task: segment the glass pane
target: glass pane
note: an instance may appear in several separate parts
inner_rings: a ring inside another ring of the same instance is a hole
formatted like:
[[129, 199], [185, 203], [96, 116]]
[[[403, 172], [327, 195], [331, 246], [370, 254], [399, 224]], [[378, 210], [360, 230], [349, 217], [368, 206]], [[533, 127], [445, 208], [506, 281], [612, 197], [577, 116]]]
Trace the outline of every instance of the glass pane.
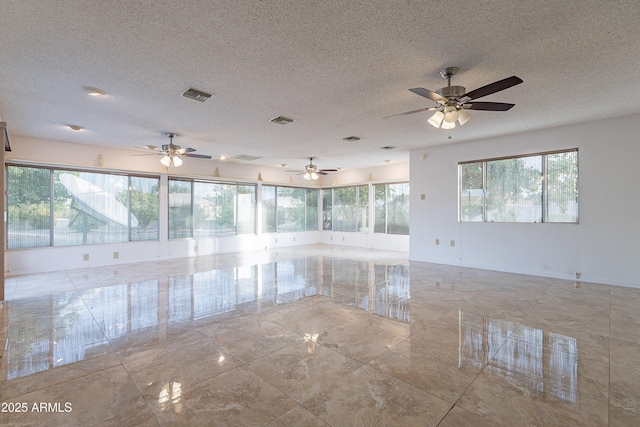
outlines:
[[276, 232], [276, 187], [272, 186], [262, 186], [262, 233]]
[[402, 183], [400, 184], [389, 184], [388, 187], [387, 213], [388, 217], [388, 234], [396, 234], [409, 235], [409, 202], [410, 198], [409, 187], [409, 183]]
[[542, 222], [542, 156], [527, 157], [507, 159], [487, 162], [487, 189], [486, 193], [487, 215], [487, 221], [506, 222]]
[[547, 181], [546, 185], [547, 195], [547, 212], [546, 220], [549, 222], [578, 222], [578, 151], [571, 152], [552, 154], [547, 155]]
[[357, 220], [358, 218], [357, 230], [361, 232], [368, 232], [369, 216], [369, 207], [368, 186], [361, 186], [357, 188], [358, 196], [358, 209]]
[[284, 187], [277, 187], [277, 217], [278, 219], [277, 232], [284, 232], [303, 231], [305, 228], [305, 190], [300, 188]]
[[463, 164], [459, 166], [460, 182], [460, 221], [483, 221], [483, 175], [482, 162]]
[[188, 181], [182, 181], [169, 179], [169, 194], [168, 198], [169, 204], [169, 212], [168, 216], [169, 222], [169, 239], [192, 237], [192, 202], [191, 197], [192, 183]]
[[358, 212], [357, 195], [357, 187], [345, 187], [334, 189], [332, 214], [333, 220], [333, 231], [357, 231], [357, 216]]
[[[135, 177], [130, 177], [130, 186], [131, 220], [131, 241], [155, 240], [159, 239], [158, 211], [159, 193], [159, 178]], [[119, 198], [126, 197], [123, 193]]]
[[318, 230], [318, 190], [310, 189], [305, 189], [306, 197], [306, 230]]
[[[8, 208], [7, 225], [7, 245], [8, 249], [46, 246], [50, 246], [50, 219], [51, 173], [50, 169], [45, 169], [28, 167], [8, 166], [7, 171]], [[63, 203], [64, 199], [59, 202]]]
[[256, 198], [256, 185], [237, 185], [237, 234], [248, 234], [255, 233]]
[[194, 182], [194, 237], [199, 238], [222, 236], [236, 235], [235, 218], [235, 214], [236, 206], [235, 202], [236, 192], [236, 186], [232, 184], [225, 184], [206, 182]]
[[374, 233], [386, 233], [386, 195], [387, 185], [374, 185]]
[[54, 189], [54, 216], [56, 223], [54, 230], [54, 246], [97, 244], [124, 242], [129, 241], [129, 223], [130, 219], [127, 196], [128, 176], [83, 172], [54, 171], [56, 185]]
[[322, 190], [323, 206], [323, 230], [332, 230], [332, 189], [326, 189]]

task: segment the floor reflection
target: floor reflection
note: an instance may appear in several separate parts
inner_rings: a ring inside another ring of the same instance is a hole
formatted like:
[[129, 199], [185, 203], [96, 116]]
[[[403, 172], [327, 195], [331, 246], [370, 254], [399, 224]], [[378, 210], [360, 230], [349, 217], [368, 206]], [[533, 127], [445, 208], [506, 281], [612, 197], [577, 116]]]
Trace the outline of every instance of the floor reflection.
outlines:
[[[110, 350], [111, 346], [141, 333], [160, 334], [172, 325], [195, 322], [238, 310], [249, 312], [317, 295], [329, 297], [335, 301], [404, 324], [411, 323], [410, 303], [411, 299], [409, 266], [322, 256], [313, 256], [273, 262], [225, 268], [132, 283], [67, 292], [40, 298], [17, 300], [11, 304], [4, 365], [7, 380], [29, 375], [96, 356]], [[459, 311], [458, 325], [459, 335], [458, 368], [470, 367], [481, 369], [490, 364], [508, 374], [526, 377], [532, 390], [543, 393], [559, 401], [576, 402], [578, 378], [577, 340], [571, 337], [522, 326], [517, 323], [467, 312]], [[313, 354], [318, 346], [318, 334], [308, 334], [303, 338], [308, 344], [308, 354]], [[168, 397], [160, 395], [160, 403], [167, 401]], [[175, 389], [179, 384], [166, 385]]]
[[527, 379], [526, 383], [530, 390], [540, 393], [553, 400], [573, 403], [578, 401], [578, 347], [576, 338], [525, 326], [519, 326], [517, 336], [512, 335], [518, 324], [513, 322], [485, 317], [459, 311], [460, 336], [459, 361], [461, 367], [466, 364], [481, 368], [488, 364], [500, 368], [505, 376], [512, 375]]
[[[390, 265], [320, 256], [314, 256], [266, 263], [204, 271], [189, 275], [170, 276], [167, 280], [152, 280], [73, 291], [32, 299], [17, 300], [12, 303], [9, 319], [5, 366], [7, 380], [25, 376], [89, 358], [109, 350], [109, 344], [141, 332], [166, 329], [169, 325], [195, 321], [238, 310], [258, 311], [263, 307], [281, 304], [316, 295], [324, 295], [371, 313], [403, 322], [410, 322], [409, 298], [410, 294], [409, 267], [404, 265]], [[317, 337], [304, 337], [309, 343], [309, 351], [314, 352]]]

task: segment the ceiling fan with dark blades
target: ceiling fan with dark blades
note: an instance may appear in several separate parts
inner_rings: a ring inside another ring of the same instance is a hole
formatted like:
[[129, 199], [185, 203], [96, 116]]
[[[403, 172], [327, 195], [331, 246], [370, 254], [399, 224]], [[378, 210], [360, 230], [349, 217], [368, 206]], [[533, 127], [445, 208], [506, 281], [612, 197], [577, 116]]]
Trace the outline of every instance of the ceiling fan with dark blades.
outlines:
[[385, 117], [386, 118], [402, 115], [407, 115], [425, 111], [436, 111], [428, 121], [434, 128], [451, 129], [455, 127], [457, 121], [460, 126], [470, 119], [471, 115], [467, 110], [506, 111], [510, 109], [516, 104], [495, 102], [473, 102], [474, 100], [509, 88], [524, 82], [520, 78], [513, 76], [497, 81], [468, 92], [464, 86], [451, 86], [451, 77], [457, 73], [458, 67], [449, 67], [440, 71], [441, 77], [447, 79], [448, 85], [434, 92], [424, 88], [410, 88], [411, 92], [436, 102], [438, 105], [400, 113]]
[[310, 161], [309, 165], [306, 165], [304, 170], [286, 170], [286, 172], [294, 172], [299, 174], [303, 174], [303, 177], [308, 180], [317, 180], [319, 177], [319, 175], [327, 175], [328, 173], [337, 172], [337, 169], [320, 169], [315, 165], [313, 163], [313, 157], [309, 157], [309, 161]]
[[173, 144], [173, 138], [177, 135], [173, 133], [166, 133], [166, 135], [170, 140], [169, 144], [163, 144], [160, 148], [152, 145], [137, 146], [136, 148], [140, 148], [154, 151], [154, 153], [146, 154], [139, 154], [133, 156], [154, 155], [162, 155], [163, 157], [160, 161], [166, 167], [172, 166], [177, 167], [181, 166], [183, 162], [181, 158], [184, 157], [200, 158], [205, 159], [212, 159], [211, 155], [193, 154], [196, 150], [190, 147], [184, 148], [178, 145]]

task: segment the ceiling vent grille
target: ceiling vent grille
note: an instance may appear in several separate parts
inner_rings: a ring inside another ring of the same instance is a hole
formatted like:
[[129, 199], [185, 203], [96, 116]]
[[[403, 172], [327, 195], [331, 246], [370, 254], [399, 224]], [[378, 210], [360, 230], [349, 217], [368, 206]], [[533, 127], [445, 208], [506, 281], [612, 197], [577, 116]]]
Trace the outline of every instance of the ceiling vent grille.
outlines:
[[208, 93], [192, 88], [188, 88], [182, 95], [185, 97], [201, 102], [203, 102], [207, 100], [212, 97], [212, 95]]
[[270, 120], [270, 121], [277, 124], [285, 125], [290, 123], [294, 121], [294, 120], [283, 116], [279, 116], [277, 117]]
[[362, 138], [355, 136], [351, 136], [343, 138], [344, 141], [353, 142], [358, 141]]
[[249, 161], [253, 161], [263, 158], [261, 157], [253, 156], [244, 154], [240, 154], [232, 157], [230, 158], [236, 160]]

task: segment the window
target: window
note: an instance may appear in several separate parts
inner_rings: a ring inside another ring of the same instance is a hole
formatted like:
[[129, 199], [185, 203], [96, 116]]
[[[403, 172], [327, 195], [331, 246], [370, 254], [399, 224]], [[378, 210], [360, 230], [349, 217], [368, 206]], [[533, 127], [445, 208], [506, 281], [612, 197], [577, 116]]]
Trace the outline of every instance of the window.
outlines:
[[168, 205], [169, 235], [169, 239], [183, 238], [192, 237], [192, 220], [193, 212], [192, 189], [192, 183], [189, 181], [185, 181], [174, 179], [169, 179], [168, 184]]
[[284, 187], [268, 186], [264, 185], [262, 189], [263, 232], [294, 232], [318, 229], [318, 190], [292, 187]]
[[374, 224], [374, 233], [381, 233], [409, 235], [409, 183], [399, 183], [397, 184], [382, 184], [374, 185], [374, 215], [375, 219]]
[[276, 193], [277, 187], [271, 186], [266, 186], [262, 185], [262, 232], [265, 233], [276, 232], [277, 217], [276, 204]]
[[368, 231], [369, 213], [369, 190], [368, 186], [352, 186], [323, 190], [323, 229], [326, 230], [355, 232], [357, 231], [364, 232]]
[[169, 239], [194, 237], [199, 238], [217, 237], [255, 233], [256, 186], [231, 183], [225, 183], [179, 179], [169, 177]]
[[158, 198], [159, 178], [27, 166], [9, 165], [7, 169], [8, 183], [8, 214], [7, 229], [8, 249], [46, 246], [62, 246], [98, 244], [158, 239]]
[[480, 222], [559, 222], [578, 223], [578, 153], [577, 149], [568, 151], [492, 160], [463, 163], [459, 164], [459, 221]]

